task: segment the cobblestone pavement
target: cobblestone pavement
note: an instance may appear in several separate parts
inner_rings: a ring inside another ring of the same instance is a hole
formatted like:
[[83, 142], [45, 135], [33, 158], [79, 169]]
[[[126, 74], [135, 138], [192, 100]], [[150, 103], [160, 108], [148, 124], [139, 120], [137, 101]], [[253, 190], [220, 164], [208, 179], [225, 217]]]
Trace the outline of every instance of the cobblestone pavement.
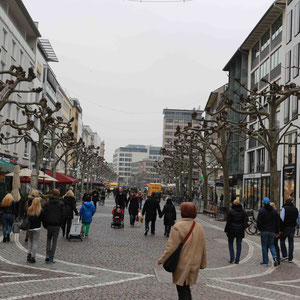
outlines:
[[[106, 201], [105, 206], [98, 206], [91, 228], [90, 236], [83, 241], [68, 241], [60, 236], [58, 242], [55, 264], [45, 264], [44, 259], [46, 236], [44, 228], [41, 233], [37, 261], [35, 265], [26, 263], [26, 245], [24, 241], [24, 233], [14, 236], [14, 241], [9, 243], [0, 243], [0, 284], [1, 288], [0, 299], [48, 299], [99, 299], [126, 300], [161, 299], [165, 300], [178, 299], [175, 287], [171, 282], [170, 275], [157, 266], [157, 261], [163, 251], [167, 241], [163, 234], [163, 228], [162, 219], [157, 221], [156, 236], [144, 236], [143, 224], [138, 224], [133, 228], [129, 227], [129, 217], [126, 213], [124, 229], [111, 229], [111, 211], [114, 203], [112, 199]], [[300, 239], [295, 239], [295, 259], [293, 264], [284, 262], [277, 268], [260, 266], [261, 254], [259, 237], [247, 236], [243, 241], [242, 259], [239, 265], [228, 264], [228, 253], [226, 237], [223, 232], [224, 224], [201, 214], [198, 220], [204, 227], [206, 233], [208, 260], [208, 268], [200, 273], [198, 283], [192, 287], [193, 299], [300, 299]]]

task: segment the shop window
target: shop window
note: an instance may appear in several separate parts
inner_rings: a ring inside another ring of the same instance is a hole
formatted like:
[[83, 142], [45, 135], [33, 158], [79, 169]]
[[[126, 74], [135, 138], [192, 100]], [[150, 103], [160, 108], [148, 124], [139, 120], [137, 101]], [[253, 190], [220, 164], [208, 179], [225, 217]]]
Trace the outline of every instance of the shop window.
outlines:
[[294, 198], [295, 192], [295, 168], [293, 167], [294, 168], [285, 169], [284, 172], [284, 193], [283, 191], [284, 202], [287, 198], [291, 197]]
[[254, 164], [255, 162], [254, 151], [252, 151], [248, 153], [249, 169], [249, 173], [254, 173], [255, 169], [255, 164]]
[[292, 109], [292, 118], [299, 118], [297, 117], [298, 113], [298, 100], [297, 96], [291, 96], [291, 100], [292, 104], [291, 103]]
[[293, 134], [289, 134], [284, 137], [284, 164], [287, 165], [295, 164], [296, 158], [296, 152], [297, 138], [296, 133], [291, 133]]
[[288, 83], [291, 79], [291, 51], [289, 51], [286, 53], [285, 62], [285, 83]]
[[287, 15], [286, 20], [287, 18], [286, 25], [287, 23], [286, 28], [286, 43], [288, 44], [292, 39], [292, 29], [293, 25], [292, 27], [293, 17], [293, 11], [291, 10]]
[[290, 118], [290, 97], [288, 98], [284, 101], [284, 122], [285, 124], [289, 122]]
[[272, 28], [272, 40], [274, 40], [282, 31], [282, 15], [273, 23]]
[[264, 172], [265, 170], [265, 149], [263, 148], [258, 150], [257, 151], [257, 159], [256, 172]]

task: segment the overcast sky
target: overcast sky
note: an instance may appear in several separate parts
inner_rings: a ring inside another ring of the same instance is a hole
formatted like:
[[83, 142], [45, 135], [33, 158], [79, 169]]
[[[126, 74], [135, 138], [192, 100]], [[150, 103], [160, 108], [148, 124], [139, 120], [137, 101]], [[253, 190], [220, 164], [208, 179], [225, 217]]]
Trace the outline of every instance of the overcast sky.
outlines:
[[162, 108], [179, 108], [190, 109], [199, 107], [204, 108], [210, 92], [227, 82], [227, 76], [222, 69], [274, 0], [253, 0], [249, 1], [233, 0], [195, 0], [183, 2], [159, 3], [139, 2], [124, 0], [23, 0], [34, 21], [39, 22], [39, 29], [43, 37], [49, 39], [60, 61], [51, 65], [61, 84], [71, 96], [79, 99], [83, 110], [83, 121], [99, 134], [106, 144], [106, 159], [111, 163], [113, 153], [116, 148], [130, 144], [150, 144], [161, 147], [162, 139]]

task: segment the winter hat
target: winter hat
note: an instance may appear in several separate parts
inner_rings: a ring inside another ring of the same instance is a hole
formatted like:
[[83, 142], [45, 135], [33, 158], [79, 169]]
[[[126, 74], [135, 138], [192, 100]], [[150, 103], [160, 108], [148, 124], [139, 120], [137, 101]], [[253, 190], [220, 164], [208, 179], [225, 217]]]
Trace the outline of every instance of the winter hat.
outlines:
[[267, 197], [265, 197], [264, 200], [264, 204], [270, 204], [270, 199]]

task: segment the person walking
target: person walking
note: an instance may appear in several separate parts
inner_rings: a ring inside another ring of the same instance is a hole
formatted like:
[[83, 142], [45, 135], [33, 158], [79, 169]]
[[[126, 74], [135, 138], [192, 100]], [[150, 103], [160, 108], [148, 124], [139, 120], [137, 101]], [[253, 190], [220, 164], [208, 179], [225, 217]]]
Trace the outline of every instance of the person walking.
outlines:
[[100, 204], [103, 205], [104, 205], [105, 201], [106, 195], [105, 189], [103, 188], [100, 193]]
[[160, 217], [163, 217], [164, 215], [164, 221], [165, 231], [164, 235], [168, 237], [169, 237], [170, 231], [171, 231], [171, 227], [175, 224], [176, 216], [176, 211], [175, 207], [172, 202], [172, 198], [168, 197], [165, 205], [164, 206], [161, 214]]
[[63, 237], [67, 236], [66, 237], [67, 240], [68, 238], [72, 223], [72, 220], [74, 216], [74, 212], [77, 216], [79, 215], [78, 211], [76, 207], [76, 202], [74, 194], [72, 190], [68, 190], [63, 199], [64, 209], [64, 220], [62, 226]]
[[[224, 230], [227, 235], [228, 239], [228, 243], [230, 258], [229, 263], [235, 262], [235, 264], [239, 264], [242, 247], [242, 240], [245, 236], [245, 231], [248, 222], [248, 218], [247, 214], [243, 209], [241, 204], [239, 200], [234, 200], [232, 206], [227, 215], [227, 220], [226, 225]], [[235, 256], [234, 248], [233, 243], [234, 245], [234, 239], [236, 239], [236, 254]]]
[[259, 211], [257, 219], [257, 227], [261, 233], [261, 237], [262, 255], [263, 260], [260, 265], [268, 266], [269, 259], [268, 258], [268, 249], [270, 249], [274, 262], [274, 266], [278, 266], [279, 262], [274, 244], [274, 238], [279, 236], [279, 229], [280, 225], [277, 216], [277, 212], [270, 205], [270, 199], [266, 197], [264, 199], [264, 205]]
[[31, 263], [35, 263], [36, 262], [35, 258], [36, 256], [37, 246], [40, 234], [42, 219], [43, 221], [43, 212], [41, 204], [41, 198], [39, 197], [35, 197], [32, 201], [32, 202], [30, 206], [27, 210], [27, 216], [29, 219], [30, 226], [28, 230], [27, 229], [28, 235], [28, 249], [27, 262]]
[[152, 192], [151, 197], [150, 197], [145, 201], [142, 212], [143, 217], [145, 214], [145, 234], [143, 235], [147, 236], [149, 229], [149, 224], [151, 221], [151, 234], [154, 235], [155, 233], [155, 224], [157, 216], [157, 211], [160, 217], [161, 213], [161, 211], [159, 203], [156, 197], [156, 196], [155, 192]]
[[115, 200], [116, 206], [119, 205], [121, 209], [123, 209], [124, 210], [127, 205], [127, 197], [125, 193], [123, 193], [123, 191], [122, 187], [119, 187], [118, 191], [116, 195]]
[[[277, 254], [278, 264], [280, 264], [280, 252], [279, 243], [280, 235], [278, 236], [276, 235], [274, 239], [274, 246]], [[270, 202], [270, 206], [272, 206], [272, 208], [276, 211], [277, 215], [277, 221], [280, 225], [279, 224], [280, 232], [282, 227], [282, 222], [279, 215], [277, 211], [277, 208], [274, 202]]]
[[8, 193], [9, 194], [6, 194], [1, 203], [2, 218], [3, 232], [3, 243], [5, 242], [9, 242], [10, 240], [10, 236], [14, 220], [15, 212], [15, 203], [12, 194]]
[[44, 215], [45, 225], [47, 228], [47, 235], [46, 256], [45, 261], [51, 263], [55, 263], [54, 259], [60, 227], [62, 226], [64, 219], [64, 206], [63, 202], [59, 199], [60, 193], [58, 189], [52, 189], [52, 195], [47, 202], [44, 207]]
[[138, 200], [134, 191], [131, 191], [130, 194], [128, 201], [129, 201], [129, 209], [130, 221], [130, 225], [133, 227], [135, 223], [136, 218], [138, 214], [139, 205]]
[[97, 207], [97, 203], [99, 200], [99, 198], [100, 196], [98, 191], [97, 188], [94, 188], [94, 191], [92, 193], [92, 200], [96, 211]]
[[199, 269], [205, 269], [207, 264], [206, 257], [206, 251], [205, 234], [202, 226], [194, 221], [197, 215], [197, 209], [193, 202], [183, 202], [180, 207], [182, 219], [175, 224], [170, 236], [164, 253], [158, 261], [158, 265], [164, 264], [171, 255], [172, 255], [179, 245], [186, 237], [191, 230], [191, 233], [187, 240], [184, 244], [181, 251], [176, 269], [172, 274], [173, 282], [176, 286], [179, 300], [191, 300], [192, 296], [190, 286], [194, 285], [197, 281]]
[[90, 196], [89, 190], [86, 190], [83, 195], [82, 202], [83, 203], [84, 203], [87, 197]]
[[[280, 217], [283, 223], [282, 224], [282, 228], [280, 236], [280, 245], [282, 253], [283, 260], [287, 259], [291, 263], [293, 262], [294, 242], [295, 229], [297, 225], [297, 222], [300, 218], [299, 212], [298, 210], [294, 205], [292, 201], [292, 198], [288, 198], [282, 208], [281, 212]], [[287, 254], [287, 250], [285, 242], [288, 237], [288, 252]]]
[[88, 237], [90, 228], [90, 225], [92, 221], [92, 218], [96, 210], [94, 205], [91, 201], [91, 197], [89, 196], [88, 196], [82, 206], [80, 210], [80, 218], [82, 221], [83, 226], [82, 227], [82, 231], [85, 236]]
[[138, 194], [138, 196], [137, 194], [139, 209], [141, 210], [142, 209], [143, 195], [139, 189]]

